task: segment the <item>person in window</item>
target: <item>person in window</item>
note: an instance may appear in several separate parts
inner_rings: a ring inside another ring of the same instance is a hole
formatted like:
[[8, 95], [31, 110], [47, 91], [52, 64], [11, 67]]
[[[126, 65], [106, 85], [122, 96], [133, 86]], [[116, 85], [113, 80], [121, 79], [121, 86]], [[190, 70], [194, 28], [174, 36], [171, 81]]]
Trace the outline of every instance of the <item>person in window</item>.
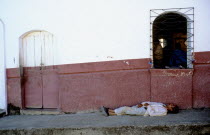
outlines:
[[169, 63], [170, 67], [175, 68], [187, 68], [187, 55], [186, 51], [183, 51], [187, 49], [183, 48], [185, 49], [182, 48], [186, 46], [185, 44], [185, 40], [187, 39], [182, 38], [178, 38], [176, 39], [176, 43], [175, 45], [176, 49], [173, 52], [171, 56], [170, 61]]
[[114, 109], [104, 108], [106, 107], [101, 107], [101, 110], [105, 116], [122, 115], [134, 115], [151, 116], [163, 116], [168, 114], [166, 113], [178, 113], [179, 111], [179, 109], [177, 105], [170, 103], [171, 104], [166, 104], [155, 102], [142, 102], [142, 103], [131, 107], [125, 106]]
[[163, 45], [163, 40], [161, 37], [160, 40], [159, 38], [157, 42], [156, 40], [157, 44], [154, 46], [154, 50], [153, 54], [154, 52], [154, 56], [155, 62], [154, 60], [155, 63], [154, 64], [155, 68], [163, 68], [164, 67], [163, 62], [163, 48], [162, 43]]

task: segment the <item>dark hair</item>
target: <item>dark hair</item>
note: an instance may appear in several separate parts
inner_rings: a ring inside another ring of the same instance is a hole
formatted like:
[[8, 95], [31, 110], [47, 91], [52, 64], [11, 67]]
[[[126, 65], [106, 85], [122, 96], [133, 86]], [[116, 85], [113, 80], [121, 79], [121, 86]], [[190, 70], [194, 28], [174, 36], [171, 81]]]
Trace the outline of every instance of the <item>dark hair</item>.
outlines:
[[181, 44], [180, 43], [176, 43], [176, 49], [182, 50], [181, 49]]
[[173, 105], [175, 106], [171, 109], [173, 110], [168, 110], [168, 113], [174, 113], [175, 114], [179, 112], [179, 107], [177, 105]]

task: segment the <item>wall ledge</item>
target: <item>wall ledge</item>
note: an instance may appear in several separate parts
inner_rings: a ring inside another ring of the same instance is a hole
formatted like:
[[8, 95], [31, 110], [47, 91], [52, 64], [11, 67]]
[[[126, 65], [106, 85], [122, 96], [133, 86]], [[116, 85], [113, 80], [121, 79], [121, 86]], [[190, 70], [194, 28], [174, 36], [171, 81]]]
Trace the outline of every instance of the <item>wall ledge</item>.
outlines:
[[6, 70], [7, 77], [8, 79], [13, 78], [20, 78], [20, 72], [19, 68], [10, 68]]
[[188, 76], [192, 76], [194, 71], [194, 69], [150, 69], [151, 76], [174, 76], [179, 77]]
[[196, 52], [194, 53], [195, 59], [194, 65], [195, 64], [210, 64], [210, 51], [207, 51], [203, 52]]

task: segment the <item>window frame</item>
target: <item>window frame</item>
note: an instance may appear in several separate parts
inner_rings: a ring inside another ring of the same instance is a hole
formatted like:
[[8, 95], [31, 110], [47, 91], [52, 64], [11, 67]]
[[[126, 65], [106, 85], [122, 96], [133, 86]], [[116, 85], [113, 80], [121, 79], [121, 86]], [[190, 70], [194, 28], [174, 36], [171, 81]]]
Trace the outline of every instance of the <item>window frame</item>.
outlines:
[[150, 61], [151, 67], [152, 68], [154, 68], [154, 64], [153, 53], [154, 49], [153, 48], [153, 26], [155, 19], [161, 15], [169, 13], [176, 13], [181, 15], [187, 19], [187, 41], [186, 39], [187, 45], [187, 69], [191, 69], [193, 68], [194, 56], [194, 7], [189, 7], [185, 8], [177, 8], [159, 9], [151, 9], [150, 12], [150, 55], [151, 63]]

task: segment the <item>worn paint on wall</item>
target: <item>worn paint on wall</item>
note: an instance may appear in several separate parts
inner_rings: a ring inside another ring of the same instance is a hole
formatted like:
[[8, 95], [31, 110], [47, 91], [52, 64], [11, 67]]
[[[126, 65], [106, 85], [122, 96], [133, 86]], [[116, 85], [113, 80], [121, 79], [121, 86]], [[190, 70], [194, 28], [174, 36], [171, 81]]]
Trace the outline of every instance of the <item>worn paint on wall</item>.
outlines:
[[[118, 107], [124, 105], [131, 105], [136, 104], [142, 101], [155, 101], [167, 103], [176, 103], [181, 109], [198, 108], [208, 108], [210, 103], [209, 96], [209, 84], [210, 80], [209, 73], [209, 63], [196, 64], [194, 69], [151, 69], [148, 63], [150, 59], [136, 59], [134, 60], [126, 60], [105, 62], [87, 63], [63, 65], [56, 66], [58, 70], [59, 90], [59, 107], [62, 111], [69, 112], [97, 110], [102, 105], [112, 108]], [[18, 69], [8, 69], [8, 91], [9, 103], [19, 106], [21, 106], [21, 93]], [[203, 56], [202, 51], [195, 57]], [[129, 65], [125, 64], [129, 62]]]
[[66, 112], [74, 112], [84, 110], [97, 110], [101, 106], [105, 106], [110, 108], [114, 108], [125, 105], [131, 106], [137, 103], [150, 100], [150, 78], [148, 70], [138, 69], [140, 70], [134, 70], [112, 71], [107, 72], [89, 73], [63, 75], [60, 76], [61, 85], [60, 90], [61, 98], [61, 109]]
[[176, 70], [170, 69], [169, 70], [163, 69], [152, 69], [150, 70], [151, 74], [151, 99], [152, 101], [168, 103], [174, 103], [178, 105], [181, 109], [187, 109], [192, 108], [192, 83], [193, 69], [174, 69]]
[[24, 101], [22, 97], [24, 96], [24, 95], [21, 89], [21, 83], [20, 70], [17, 68], [13, 68], [8, 70], [7, 71], [7, 95], [8, 105], [9, 103], [11, 104], [18, 107], [22, 108], [23, 104]]
[[51, 33], [57, 37], [56, 42], [58, 46], [56, 53], [58, 60], [55, 64], [67, 64], [104, 61], [130, 59], [149, 58], [150, 43], [149, 39], [150, 33], [150, 27], [149, 13], [150, 9], [180, 8], [191, 7], [195, 7], [195, 41], [195, 52], [204, 51], [210, 51], [210, 46], [208, 45], [210, 41], [208, 37], [210, 34], [210, 29], [209, 25], [210, 19], [210, 7], [209, 9], [210, 1], [208, 0], [201, 0], [197, 1], [193, 0], [178, 0], [169, 2], [166, 0], [134, 0], [130, 1], [126, 0], [115, 0], [111, 1], [97, 0], [88, 0], [90, 1], [82, 0], [64, 0], [60, 1], [54, 0], [42, 0], [30, 1], [24, 0], [15, 2], [10, 0], [1, 0], [0, 13], [1, 18], [5, 21], [7, 28], [6, 30], [9, 36], [6, 37], [7, 47], [7, 68], [15, 68], [19, 67], [19, 47], [20, 45], [18, 39], [24, 33], [34, 30], [45, 30]]
[[[102, 72], [90, 64], [72, 65], [62, 66], [66, 64], [107, 61], [131, 59], [149, 58], [149, 38], [150, 34], [149, 23], [149, 10], [152, 9], [195, 7], [195, 41], [195, 51], [210, 51], [210, 37], [209, 39], [210, 31], [209, 23], [210, 21], [210, 0], [201, 0], [197, 1], [193, 0], [178, 0], [169, 2], [166, 0], [134, 0], [130, 1], [126, 0], [115, 0], [111, 1], [97, 0], [65, 0], [61, 1], [53, 0], [42, 0], [30, 1], [24, 0], [22, 1], [2, 0], [0, 6], [0, 17], [5, 21], [6, 27], [6, 40], [7, 44], [6, 53], [6, 62], [7, 68], [20, 68], [19, 53], [21, 44], [19, 40], [24, 33], [35, 30], [45, 30], [50, 32], [58, 38], [55, 42], [58, 46], [55, 54], [57, 55], [55, 65], [62, 65], [60, 69], [65, 69], [59, 71], [62, 75], [66, 74], [85, 73], [89, 68], [95, 72]], [[123, 65], [123, 68], [114, 68], [115, 71], [135, 68], [130, 61], [126, 60]], [[16, 87], [14, 86], [18, 85], [18, 78], [13, 85], [7, 84], [11, 92], [13, 88], [19, 90], [20, 86]], [[114, 62], [110, 62], [111, 64], [104, 63], [106, 68], [102, 71], [112, 71], [108, 67], [116, 64]], [[180, 76], [179, 74], [173, 73], [166, 73], [170, 78]], [[188, 80], [191, 76], [191, 73], [184, 74], [181, 78], [189, 77]], [[16, 104], [23, 104], [18, 100], [12, 100]], [[74, 69], [72, 70], [65, 67], [79, 67], [79, 69]], [[98, 65], [103, 69], [103, 63]], [[21, 95], [18, 91], [17, 93]]]
[[204, 52], [196, 52], [195, 55], [195, 60], [194, 64], [195, 64], [193, 80], [193, 107], [196, 108], [203, 108], [210, 107], [210, 72], [210, 52], [208, 51]]

